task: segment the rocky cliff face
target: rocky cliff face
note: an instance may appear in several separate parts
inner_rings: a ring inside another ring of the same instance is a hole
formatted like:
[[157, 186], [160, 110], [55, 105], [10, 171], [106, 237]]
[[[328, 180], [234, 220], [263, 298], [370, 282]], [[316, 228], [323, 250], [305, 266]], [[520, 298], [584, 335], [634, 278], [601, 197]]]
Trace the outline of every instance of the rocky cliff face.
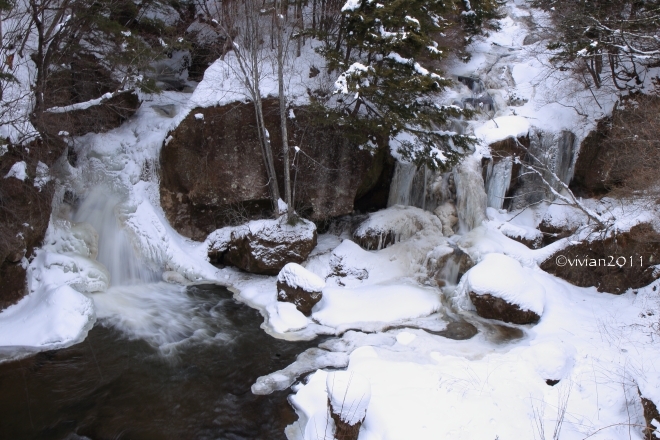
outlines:
[[62, 146], [48, 145], [40, 141], [33, 142], [26, 147], [10, 146], [7, 153], [0, 156], [0, 310], [15, 303], [25, 295], [25, 278], [28, 259], [33, 253], [34, 248], [41, 245], [49, 222], [54, 185], [48, 178], [48, 169], [62, 154]]
[[[161, 203], [169, 221], [181, 234], [202, 241], [210, 232], [227, 225], [242, 223], [253, 217], [266, 214], [271, 210], [265, 169], [258, 140], [253, 104], [234, 103], [220, 107], [196, 109], [168, 136], [161, 152]], [[357, 198], [360, 209], [367, 210], [385, 207], [394, 164], [388, 154], [374, 154], [361, 149], [342, 135], [341, 128], [315, 125], [306, 118], [304, 109], [300, 109], [289, 121], [290, 146], [300, 146], [303, 152], [298, 154], [292, 174], [295, 184], [296, 209], [316, 222], [353, 212]], [[282, 177], [281, 135], [277, 100], [264, 100], [264, 113], [275, 156], [277, 174]], [[291, 160], [295, 156], [292, 147]]]

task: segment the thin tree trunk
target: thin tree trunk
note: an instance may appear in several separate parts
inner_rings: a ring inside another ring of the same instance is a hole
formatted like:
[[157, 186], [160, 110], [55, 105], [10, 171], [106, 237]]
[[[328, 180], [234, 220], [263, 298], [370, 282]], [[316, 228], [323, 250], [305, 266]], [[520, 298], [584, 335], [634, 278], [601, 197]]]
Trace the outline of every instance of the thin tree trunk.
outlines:
[[[288, 207], [288, 215], [292, 214], [294, 209], [291, 191], [289, 153], [286, 105], [286, 98], [284, 88], [284, 60], [286, 53], [284, 45], [288, 43], [284, 37], [284, 22], [283, 24], [284, 10], [278, 18], [278, 44], [277, 53], [278, 75], [278, 85], [279, 103], [282, 143], [283, 160], [284, 170], [284, 187], [285, 201]], [[280, 0], [281, 9], [284, 9], [285, 1]]]

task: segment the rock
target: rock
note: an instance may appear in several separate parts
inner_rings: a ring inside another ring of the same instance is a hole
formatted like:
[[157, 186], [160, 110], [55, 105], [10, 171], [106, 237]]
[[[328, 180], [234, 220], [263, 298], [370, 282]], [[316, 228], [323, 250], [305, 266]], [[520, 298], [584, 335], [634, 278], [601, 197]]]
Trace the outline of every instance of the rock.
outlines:
[[615, 235], [610, 235], [603, 239], [596, 239], [571, 245], [555, 253], [540, 265], [542, 269], [577, 286], [584, 287], [595, 286], [601, 292], [620, 294], [630, 288], [634, 289], [648, 285], [657, 278], [657, 272], [655, 266], [659, 263], [658, 256], [660, 252], [660, 234], [649, 224], [645, 223], [634, 226], [627, 232], [621, 232]]
[[427, 268], [429, 277], [435, 280], [439, 287], [443, 287], [448, 284], [455, 285], [463, 276], [466, 272], [472, 268], [475, 264], [471, 257], [457, 246], [449, 244], [446, 246], [439, 246], [433, 249], [427, 257]]
[[646, 423], [646, 427], [644, 430], [644, 440], [656, 440], [659, 433], [660, 435], [660, 413], [657, 407], [654, 402], [647, 398], [643, 397], [640, 393], [644, 416]]
[[328, 396], [328, 405], [330, 409], [330, 415], [335, 424], [335, 432], [334, 437], [338, 440], [357, 440], [362, 423], [365, 418], [371, 395], [371, 388], [369, 380], [365, 377], [355, 373], [347, 371], [339, 371], [329, 373], [326, 380], [326, 389]]
[[307, 316], [311, 316], [311, 311], [314, 305], [322, 299], [322, 290], [325, 286], [325, 281], [313, 273], [296, 263], [287, 263], [280, 272], [277, 279], [277, 284], [278, 300], [281, 301], [293, 303], [300, 312]]
[[458, 224], [458, 216], [457, 211], [455, 205], [449, 202], [446, 202], [436, 208], [433, 212], [439, 219], [442, 225], [442, 232], [444, 236], [449, 237], [455, 234], [455, 228]]
[[470, 299], [475, 307], [478, 315], [484, 318], [500, 320], [508, 323], [521, 324], [532, 324], [538, 322], [540, 318], [538, 314], [529, 310], [521, 309], [518, 305], [510, 303], [500, 298], [487, 294], [479, 295], [473, 292], [469, 292]]
[[434, 230], [438, 235], [442, 235], [443, 226], [440, 220], [433, 214], [416, 207], [396, 205], [389, 208], [370, 214], [368, 218], [360, 224], [353, 234], [354, 241], [367, 250], [379, 250], [395, 243], [409, 239], [421, 230]]
[[229, 241], [221, 260], [226, 264], [232, 265], [251, 273], [270, 275], [276, 275], [289, 262], [299, 263], [304, 261], [316, 245], [317, 241], [316, 226], [310, 221], [302, 220], [297, 224], [292, 226], [280, 220], [257, 220], [231, 230]]
[[[50, 181], [44, 181], [42, 185], [35, 186], [37, 173], [40, 162], [50, 168], [61, 156], [64, 149], [63, 144], [52, 144], [41, 141], [35, 141], [24, 147], [10, 145], [6, 153], [0, 157], [0, 196], [2, 203], [0, 210], [0, 310], [19, 301], [26, 293], [26, 271], [28, 259], [33, 255], [33, 250], [42, 244], [49, 223], [54, 192], [54, 184]], [[13, 178], [4, 178], [16, 161], [25, 161], [27, 176], [25, 180]]]
[[474, 267], [466, 274], [465, 289], [479, 316], [489, 319], [493, 319], [516, 324], [530, 324], [538, 322], [543, 312], [544, 306], [545, 288], [533, 279], [530, 269], [523, 268], [520, 263], [512, 258], [502, 254], [487, 254], [480, 263]]
[[[268, 189], [267, 178], [255, 124], [254, 108], [252, 104], [233, 103], [226, 106], [194, 109], [168, 137], [163, 146], [160, 157], [161, 203], [170, 224], [181, 234], [196, 240], [203, 240], [209, 233], [222, 227], [240, 224], [252, 219], [268, 217], [272, 210]], [[348, 139], [343, 128], [306, 121], [308, 111], [296, 111], [296, 119], [289, 119], [290, 145], [299, 146], [302, 152], [297, 155], [295, 179], [296, 209], [307, 218], [317, 222], [354, 212], [356, 204], [364, 211], [385, 208], [393, 166], [388, 152], [372, 154]], [[264, 99], [263, 104], [266, 123], [274, 150], [282, 143], [277, 99]], [[279, 179], [283, 174], [281, 154], [275, 154], [275, 168]], [[195, 114], [204, 115], [202, 120], [195, 119]], [[290, 156], [293, 161], [295, 152], [292, 147]]]

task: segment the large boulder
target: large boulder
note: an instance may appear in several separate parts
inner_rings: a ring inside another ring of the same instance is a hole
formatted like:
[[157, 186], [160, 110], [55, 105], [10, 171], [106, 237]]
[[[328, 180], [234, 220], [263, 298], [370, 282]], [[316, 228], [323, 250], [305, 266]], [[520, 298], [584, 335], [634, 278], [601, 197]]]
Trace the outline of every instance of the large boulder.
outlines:
[[296, 263], [287, 263], [278, 275], [277, 284], [278, 300], [281, 301], [293, 303], [299, 311], [306, 316], [310, 316], [313, 306], [321, 300], [322, 296], [322, 290], [325, 286], [325, 281], [313, 273]]
[[237, 267], [251, 273], [270, 275], [277, 275], [286, 264], [291, 262], [298, 263], [304, 261], [316, 245], [317, 241], [316, 226], [311, 221], [301, 220], [296, 225], [289, 225], [282, 219], [275, 220], [257, 220], [238, 227], [224, 228], [211, 234], [209, 238], [209, 257], [212, 262], [219, 262]]
[[562, 249], [551, 256], [540, 265], [542, 269], [577, 286], [584, 287], [595, 286], [601, 292], [620, 294], [630, 288], [634, 289], [648, 285], [658, 277], [658, 272], [656, 266], [660, 261], [660, 234], [649, 224], [645, 223], [634, 226], [628, 231], [609, 235], [603, 239], [585, 240]]
[[[268, 183], [255, 123], [253, 104], [233, 103], [225, 106], [194, 109], [168, 137], [163, 145], [160, 158], [161, 186], [161, 203], [169, 221], [178, 232], [193, 239], [202, 240], [211, 232], [225, 226], [239, 224], [254, 218], [268, 216], [271, 210]], [[356, 204], [364, 211], [385, 208], [392, 171], [391, 156], [381, 152], [373, 154], [345, 136], [346, 128], [309, 120], [306, 109], [294, 109], [295, 118], [289, 118], [289, 144], [301, 148], [296, 157], [295, 186], [296, 209], [313, 221], [322, 221], [330, 218], [352, 213]], [[277, 154], [282, 143], [277, 99], [265, 99], [263, 103], [265, 120], [275, 154], [275, 168], [279, 179], [283, 174], [282, 154]], [[296, 151], [291, 148], [291, 161]]]
[[465, 286], [467, 293], [479, 316], [489, 319], [493, 319], [516, 324], [530, 324], [538, 322], [543, 312], [545, 291], [542, 285], [535, 281], [530, 270], [522, 267], [519, 262], [510, 257], [500, 254], [487, 254], [480, 263], [467, 272]]

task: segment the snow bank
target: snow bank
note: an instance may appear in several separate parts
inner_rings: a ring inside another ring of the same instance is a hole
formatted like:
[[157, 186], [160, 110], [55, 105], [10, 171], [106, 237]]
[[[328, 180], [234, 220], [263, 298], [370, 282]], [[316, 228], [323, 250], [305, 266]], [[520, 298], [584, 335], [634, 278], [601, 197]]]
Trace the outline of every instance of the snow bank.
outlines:
[[541, 317], [544, 307], [545, 289], [532, 278], [529, 270], [523, 268], [518, 261], [505, 255], [492, 253], [485, 256], [481, 262], [467, 272], [464, 287], [466, 292], [472, 292], [477, 295], [489, 295], [500, 298], [511, 304], [518, 305], [521, 309], [532, 311]]
[[332, 327], [343, 327], [360, 328], [362, 324], [378, 322], [386, 323], [425, 316], [439, 310], [441, 306], [439, 293], [433, 289], [419, 286], [400, 284], [379, 285], [351, 288], [336, 288], [328, 287], [323, 290], [323, 296], [320, 302], [315, 306], [312, 318], [319, 323]]
[[531, 126], [527, 118], [519, 116], [502, 116], [486, 122], [482, 125], [475, 129], [475, 136], [487, 145], [511, 137], [517, 138], [528, 134]]
[[293, 288], [298, 288], [308, 292], [320, 292], [325, 286], [325, 281], [318, 276], [296, 263], [287, 263], [277, 276], [277, 282], [284, 283]]
[[26, 349], [40, 350], [61, 348], [71, 345], [82, 340], [95, 321], [94, 309], [90, 299], [66, 285], [55, 287], [47, 284], [32, 292], [16, 304], [7, 308], [0, 316], [0, 351], [7, 351], [11, 346], [17, 350]]

